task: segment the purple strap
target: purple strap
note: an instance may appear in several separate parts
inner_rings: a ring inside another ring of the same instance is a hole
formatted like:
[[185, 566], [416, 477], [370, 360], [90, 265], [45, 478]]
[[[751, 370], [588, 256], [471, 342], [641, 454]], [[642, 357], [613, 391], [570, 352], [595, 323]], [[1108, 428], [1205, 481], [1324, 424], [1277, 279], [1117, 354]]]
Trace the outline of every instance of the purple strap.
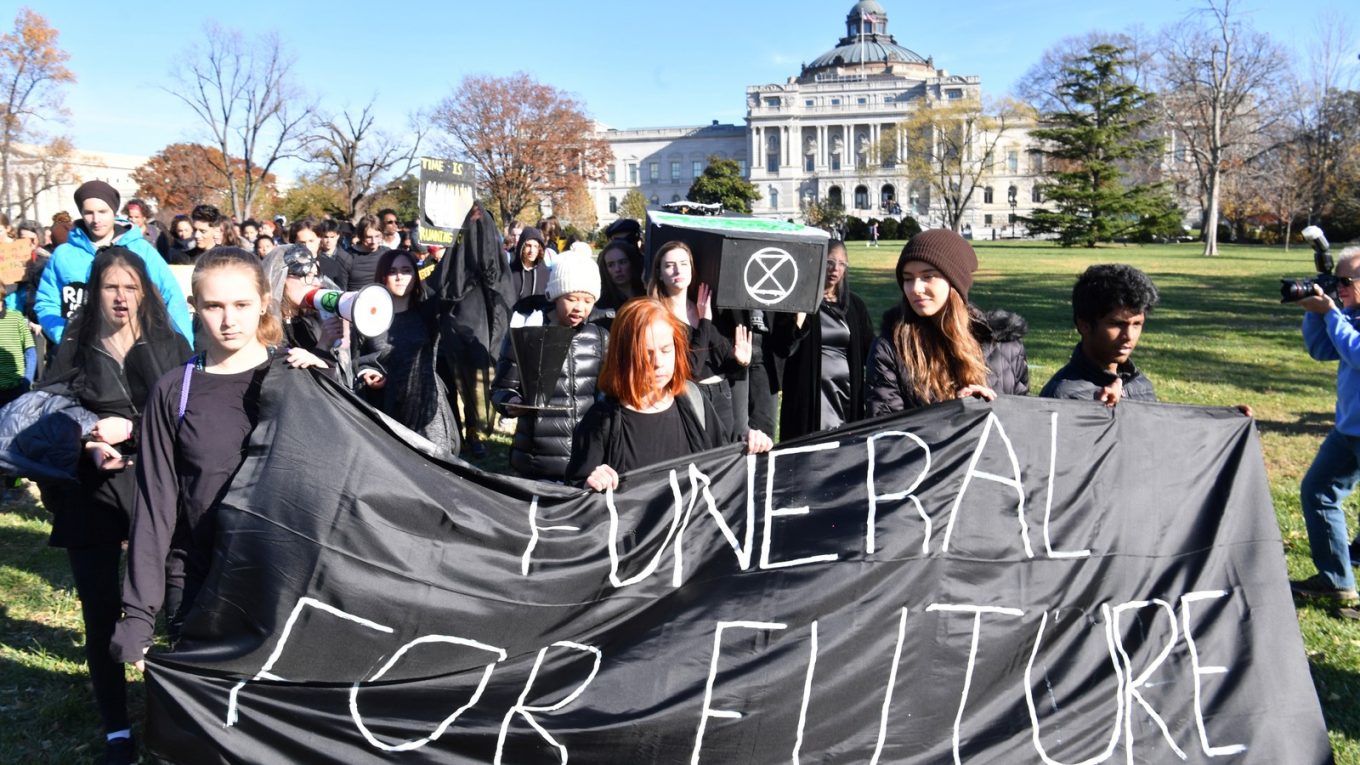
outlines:
[[190, 360], [185, 366], [179, 403], [177, 419], [182, 420], [186, 413], [192, 375], [197, 362], [196, 358]]

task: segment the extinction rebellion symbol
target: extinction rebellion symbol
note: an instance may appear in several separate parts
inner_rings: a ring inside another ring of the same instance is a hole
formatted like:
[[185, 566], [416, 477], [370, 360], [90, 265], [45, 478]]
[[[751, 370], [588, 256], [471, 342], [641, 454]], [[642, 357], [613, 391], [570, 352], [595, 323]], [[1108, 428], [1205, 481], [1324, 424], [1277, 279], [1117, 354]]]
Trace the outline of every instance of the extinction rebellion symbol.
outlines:
[[785, 250], [774, 247], [766, 247], [754, 253], [747, 262], [744, 273], [744, 286], [751, 298], [764, 305], [773, 305], [784, 301], [792, 292], [797, 282], [798, 270], [794, 258]]

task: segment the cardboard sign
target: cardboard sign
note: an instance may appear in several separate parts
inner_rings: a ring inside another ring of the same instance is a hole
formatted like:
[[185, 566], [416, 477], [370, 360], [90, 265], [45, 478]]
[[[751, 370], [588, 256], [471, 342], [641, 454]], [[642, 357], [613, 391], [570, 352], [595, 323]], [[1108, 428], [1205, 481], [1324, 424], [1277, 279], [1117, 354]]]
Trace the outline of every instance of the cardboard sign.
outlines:
[[454, 242], [463, 222], [474, 202], [473, 167], [467, 163], [444, 159], [422, 158], [418, 194], [420, 213], [420, 220], [416, 237], [418, 244], [450, 247]]
[[650, 269], [655, 252], [668, 241], [683, 241], [695, 254], [695, 283], [705, 283], [714, 289], [716, 308], [813, 313], [820, 305], [825, 277], [828, 232], [794, 223], [753, 218], [694, 216], [648, 211], [647, 262]]
[[0, 280], [7, 284], [12, 284], [22, 279], [25, 270], [30, 260], [32, 252], [32, 246], [28, 240], [21, 239], [15, 241], [0, 243]]

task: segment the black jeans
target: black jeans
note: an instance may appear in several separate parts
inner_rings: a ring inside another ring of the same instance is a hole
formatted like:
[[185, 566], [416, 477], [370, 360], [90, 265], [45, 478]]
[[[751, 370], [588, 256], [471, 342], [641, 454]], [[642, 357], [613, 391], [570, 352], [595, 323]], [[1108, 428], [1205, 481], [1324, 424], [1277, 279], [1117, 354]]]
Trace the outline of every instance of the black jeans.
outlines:
[[129, 728], [124, 665], [111, 657], [110, 641], [122, 608], [120, 568], [121, 546], [118, 542], [88, 547], [67, 548], [68, 555], [78, 596], [80, 600], [85, 631], [85, 652], [96, 703], [106, 733]]

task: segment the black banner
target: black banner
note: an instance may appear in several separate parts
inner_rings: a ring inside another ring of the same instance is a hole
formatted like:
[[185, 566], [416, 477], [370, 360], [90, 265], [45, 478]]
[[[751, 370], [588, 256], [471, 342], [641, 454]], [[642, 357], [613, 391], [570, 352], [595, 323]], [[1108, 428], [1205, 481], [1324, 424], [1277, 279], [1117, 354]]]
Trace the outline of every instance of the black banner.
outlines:
[[303, 372], [269, 376], [262, 418], [219, 517], [216, 561], [178, 650], [148, 660], [148, 736], [153, 752], [173, 762], [706, 763], [870, 763], [1327, 762], [1331, 755], [1286, 581], [1281, 544], [1252, 421], [1230, 411], [1125, 402], [1118, 407], [1022, 398], [956, 402], [788, 443], [766, 455], [744, 455], [734, 446], [626, 475], [618, 493], [604, 495], [495, 476], [432, 461], [396, 438], [337, 387]]
[[418, 194], [420, 218], [417, 234], [418, 244], [448, 247], [452, 245], [474, 201], [473, 168], [467, 163], [445, 159], [421, 158]]

